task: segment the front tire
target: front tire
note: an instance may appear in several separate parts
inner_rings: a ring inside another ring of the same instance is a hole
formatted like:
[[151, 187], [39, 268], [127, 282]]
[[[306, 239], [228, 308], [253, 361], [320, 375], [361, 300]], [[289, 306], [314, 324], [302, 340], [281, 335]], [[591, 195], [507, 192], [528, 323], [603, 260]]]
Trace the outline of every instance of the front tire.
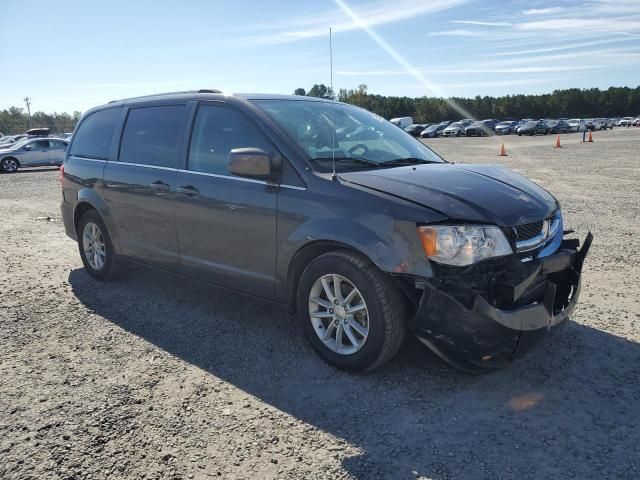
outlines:
[[11, 157], [8, 157], [3, 159], [0, 163], [0, 171], [4, 172], [5, 173], [14, 173], [18, 171], [19, 167], [19, 163], [16, 159]]
[[311, 262], [304, 271], [299, 282], [297, 297], [298, 318], [309, 342], [318, 355], [331, 366], [350, 371], [369, 371], [381, 366], [394, 356], [402, 344], [405, 333], [405, 305], [401, 294], [392, 281], [365, 257], [346, 250], [337, 250], [322, 255]]
[[94, 278], [101, 281], [107, 281], [116, 278], [120, 270], [111, 239], [106, 226], [98, 213], [94, 210], [90, 210], [83, 215], [78, 223], [77, 232], [79, 250], [82, 262], [87, 272]]

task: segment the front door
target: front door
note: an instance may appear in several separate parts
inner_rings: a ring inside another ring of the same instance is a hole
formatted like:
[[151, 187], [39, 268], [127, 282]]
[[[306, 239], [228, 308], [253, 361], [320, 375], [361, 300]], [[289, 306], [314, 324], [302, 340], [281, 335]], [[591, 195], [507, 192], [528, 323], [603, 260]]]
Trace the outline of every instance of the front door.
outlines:
[[175, 227], [174, 202], [176, 195], [178, 165], [186, 119], [186, 105], [141, 106], [130, 109], [125, 123], [117, 162], [107, 162], [104, 172], [105, 198], [115, 226], [121, 251], [124, 255], [172, 271], [179, 269], [179, 254]]
[[23, 147], [23, 149], [28, 149], [28, 153], [21, 157], [20, 162], [22, 167], [31, 167], [45, 165], [48, 163], [50, 150], [49, 140], [45, 139], [40, 139], [32, 141]]
[[276, 240], [276, 213], [277, 187], [264, 181], [253, 180], [234, 176], [226, 169], [230, 149], [252, 147], [275, 153], [275, 148], [258, 126], [240, 110], [224, 104], [211, 102], [199, 104], [190, 139], [190, 145], [186, 168], [177, 174], [176, 225], [181, 256], [182, 271], [188, 275], [233, 289], [269, 298], [273, 297], [274, 291]]

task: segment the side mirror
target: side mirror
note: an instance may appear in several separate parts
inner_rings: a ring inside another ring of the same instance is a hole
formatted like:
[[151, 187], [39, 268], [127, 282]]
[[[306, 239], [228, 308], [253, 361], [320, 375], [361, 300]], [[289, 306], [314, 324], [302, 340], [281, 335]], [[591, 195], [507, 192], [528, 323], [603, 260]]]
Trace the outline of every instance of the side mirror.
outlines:
[[238, 148], [230, 151], [228, 159], [228, 171], [236, 176], [267, 180], [274, 177], [279, 169], [276, 160], [270, 155], [261, 149], [255, 148]]
[[25, 145], [23, 148], [23, 150], [27, 151], [31, 151], [32, 150], [32, 146], [30, 145]]

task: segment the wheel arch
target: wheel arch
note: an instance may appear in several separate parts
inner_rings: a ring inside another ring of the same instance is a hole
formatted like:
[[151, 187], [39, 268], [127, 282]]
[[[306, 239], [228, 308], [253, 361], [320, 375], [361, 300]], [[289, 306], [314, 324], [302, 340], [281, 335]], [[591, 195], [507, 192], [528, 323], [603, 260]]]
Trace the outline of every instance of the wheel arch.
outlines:
[[287, 277], [287, 301], [294, 312], [296, 309], [296, 298], [298, 287], [302, 274], [307, 266], [316, 258], [331, 251], [340, 250], [346, 250], [361, 256], [365, 258], [373, 264], [376, 265], [374, 261], [366, 254], [353, 246], [343, 242], [335, 240], [317, 240], [308, 243], [299, 248], [293, 256], [288, 268]]
[[96, 207], [88, 201], [84, 200], [79, 202], [76, 206], [74, 210], [73, 220], [74, 224], [74, 229], [78, 234], [78, 227], [80, 220], [84, 214], [89, 211], [94, 210], [99, 213]]
[[79, 191], [77, 201], [74, 207], [73, 214], [74, 230], [77, 235], [77, 230], [80, 219], [87, 211], [94, 210], [96, 211], [106, 226], [114, 248], [117, 254], [121, 252], [117, 233], [111, 217], [103, 199], [97, 192], [91, 189], [84, 189]]

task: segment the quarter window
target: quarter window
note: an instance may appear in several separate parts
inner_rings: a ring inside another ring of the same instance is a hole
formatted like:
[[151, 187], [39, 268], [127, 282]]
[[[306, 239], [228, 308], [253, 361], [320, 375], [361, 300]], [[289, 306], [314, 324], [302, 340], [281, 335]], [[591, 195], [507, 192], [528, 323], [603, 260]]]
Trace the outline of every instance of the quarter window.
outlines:
[[189, 153], [188, 169], [193, 171], [225, 175], [231, 175], [227, 167], [229, 153], [232, 149], [241, 148], [258, 148], [270, 153], [272, 149], [271, 143], [252, 121], [242, 113], [234, 109], [226, 107], [206, 105], [201, 105], [198, 110], [191, 137]]
[[178, 149], [181, 131], [185, 121], [186, 109], [185, 105], [172, 105], [168, 106], [159, 106], [135, 108], [130, 110], [127, 119], [121, 141], [119, 161], [123, 162], [154, 166], [177, 168], [179, 160]]
[[116, 124], [120, 110], [119, 108], [108, 108], [91, 114], [83, 120], [74, 136], [70, 154], [75, 156], [107, 160], [109, 156]]

